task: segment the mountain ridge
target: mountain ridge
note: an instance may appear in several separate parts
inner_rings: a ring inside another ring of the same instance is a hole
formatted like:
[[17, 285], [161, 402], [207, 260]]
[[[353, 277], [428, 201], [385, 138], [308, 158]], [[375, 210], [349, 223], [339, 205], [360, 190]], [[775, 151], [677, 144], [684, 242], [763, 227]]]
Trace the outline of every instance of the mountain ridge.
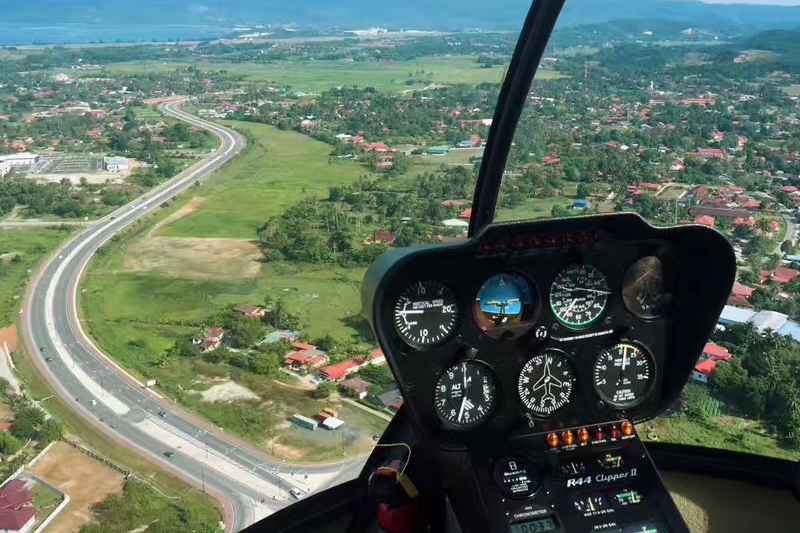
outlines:
[[[524, 0], [409, 0], [382, 5], [355, 0], [240, 0], [236, 3], [220, 0], [175, 0], [166, 5], [162, 0], [108, 0], [100, 4], [93, 0], [38, 0], [35, 4], [22, 2], [10, 3], [0, 8], [0, 18], [6, 23], [54, 24], [67, 23], [112, 24], [206, 24], [216, 25], [263, 24], [353, 28], [368, 26], [417, 29], [519, 28], [530, 3]], [[604, 22], [621, 18], [654, 18], [692, 21], [699, 25], [711, 21], [744, 31], [767, 27], [788, 28], [800, 21], [800, 6], [778, 6], [735, 4], [707, 4], [692, 0], [567, 0], [559, 24], [570, 25]]]

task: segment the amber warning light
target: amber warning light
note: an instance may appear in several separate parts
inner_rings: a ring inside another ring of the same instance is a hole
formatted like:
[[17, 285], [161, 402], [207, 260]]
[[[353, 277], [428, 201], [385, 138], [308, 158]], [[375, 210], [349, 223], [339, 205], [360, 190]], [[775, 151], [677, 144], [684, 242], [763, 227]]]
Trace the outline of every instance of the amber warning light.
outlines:
[[624, 435], [632, 435], [634, 431], [634, 427], [632, 423], [629, 421], [623, 421], [621, 424], [621, 430]]

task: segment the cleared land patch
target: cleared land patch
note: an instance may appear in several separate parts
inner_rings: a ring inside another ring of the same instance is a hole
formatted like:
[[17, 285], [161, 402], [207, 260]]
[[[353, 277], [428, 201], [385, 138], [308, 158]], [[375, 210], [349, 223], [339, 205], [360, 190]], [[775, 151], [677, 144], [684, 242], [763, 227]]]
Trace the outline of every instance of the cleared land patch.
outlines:
[[227, 382], [215, 384], [202, 392], [203, 400], [209, 402], [222, 402], [240, 399], [258, 399], [259, 397], [249, 389], [233, 381], [225, 381]]
[[47, 529], [48, 533], [70, 533], [78, 530], [80, 526], [91, 522], [91, 505], [101, 501], [109, 494], [122, 494], [124, 475], [108, 467], [65, 443], [59, 442], [30, 470], [35, 474], [68, 494], [71, 500]]
[[261, 253], [256, 241], [244, 239], [159, 237], [150, 237], [137, 242], [124, 257], [123, 266], [125, 270], [140, 272], [154, 271], [165, 275], [186, 278], [253, 278], [259, 273]]

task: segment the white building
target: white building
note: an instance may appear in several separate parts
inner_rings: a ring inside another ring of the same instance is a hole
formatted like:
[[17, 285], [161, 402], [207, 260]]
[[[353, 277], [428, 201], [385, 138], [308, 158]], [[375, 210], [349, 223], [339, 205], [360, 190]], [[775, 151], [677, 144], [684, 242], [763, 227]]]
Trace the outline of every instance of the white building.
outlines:
[[105, 158], [104, 162], [106, 170], [112, 172], [121, 172], [129, 170], [130, 166], [127, 158], [118, 156], [113, 156]]
[[449, 228], [469, 228], [469, 223], [465, 221], [458, 219], [448, 219], [443, 221], [442, 220], [442, 225]]
[[0, 162], [0, 176], [3, 176], [9, 172], [10, 168], [8, 164], [4, 162]]
[[0, 165], [5, 164], [9, 169], [14, 167], [23, 166], [30, 166], [38, 162], [40, 155], [24, 152], [20, 153], [14, 154], [0, 155]]

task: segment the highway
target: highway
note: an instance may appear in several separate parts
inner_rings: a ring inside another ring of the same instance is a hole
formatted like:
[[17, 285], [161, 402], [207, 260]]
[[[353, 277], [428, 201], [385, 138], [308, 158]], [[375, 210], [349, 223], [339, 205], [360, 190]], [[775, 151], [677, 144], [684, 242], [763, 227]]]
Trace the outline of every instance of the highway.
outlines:
[[[92, 254], [115, 234], [223, 165], [245, 147], [246, 139], [237, 132], [186, 113], [179, 109], [180, 100], [160, 105], [164, 113], [212, 132], [221, 139], [221, 146], [206, 158], [169, 181], [94, 223], [59, 249], [31, 281], [20, 322], [29, 351], [62, 396], [101, 431], [106, 431], [192, 483], [215, 495], [224, 503], [230, 531], [237, 531], [275, 510], [291, 503], [287, 490], [304, 484], [299, 481], [307, 475], [324, 474], [344, 479], [358, 473], [363, 457], [332, 464], [294, 465], [277, 462], [237, 439], [230, 437], [195, 415], [188, 414], [145, 387], [116, 365], [97, 348], [82, 330], [77, 311], [77, 288], [82, 273]], [[169, 459], [164, 452], [175, 454]]]

